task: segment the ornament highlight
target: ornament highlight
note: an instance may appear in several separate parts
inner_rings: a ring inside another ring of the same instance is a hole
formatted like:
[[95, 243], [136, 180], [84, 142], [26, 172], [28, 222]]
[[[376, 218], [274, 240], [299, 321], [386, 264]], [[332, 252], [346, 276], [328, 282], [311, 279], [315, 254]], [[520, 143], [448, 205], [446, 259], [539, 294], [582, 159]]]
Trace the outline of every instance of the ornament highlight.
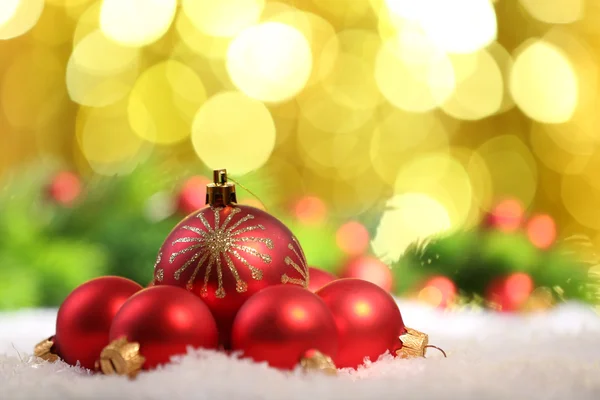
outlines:
[[218, 344], [218, 333], [216, 324], [208, 308], [198, 297], [180, 288], [169, 286], [155, 286], [141, 291], [132, 297], [124, 304], [115, 317], [111, 326], [109, 335], [110, 343], [102, 352], [100, 367], [105, 374], [117, 374], [134, 376], [142, 369], [147, 370], [169, 362], [172, 356], [185, 354], [188, 346], [199, 348], [216, 349]]
[[313, 292], [315, 292], [325, 285], [337, 279], [335, 275], [321, 269], [313, 267], [308, 267], [309, 276], [309, 280], [308, 289]]
[[38, 344], [33, 354], [49, 361], [54, 361], [59, 357], [68, 364], [76, 366], [78, 362], [83, 368], [94, 369], [95, 363], [99, 358], [102, 350], [109, 342], [109, 330], [114, 317], [127, 299], [143, 288], [140, 285], [128, 279], [114, 276], [107, 276], [93, 279], [79, 286], [68, 295], [59, 308], [56, 323], [56, 331], [55, 336]]
[[207, 206], [183, 219], [171, 232], [160, 249], [154, 271], [154, 281], [156, 285], [171, 285], [186, 288], [202, 298], [210, 309], [218, 324], [222, 344], [228, 345], [233, 320], [240, 307], [255, 293], [269, 286], [288, 283], [304, 287], [308, 285], [308, 269], [303, 251], [298, 241], [285, 225], [273, 216], [261, 210], [236, 203], [235, 185], [228, 182], [225, 170], [216, 170], [214, 174], [214, 182], [207, 187]]
[[404, 332], [404, 323], [399, 309], [394, 299], [389, 293], [373, 283], [358, 279], [345, 278], [337, 280], [328, 284], [315, 293], [323, 300], [333, 314], [337, 327], [339, 346], [337, 357], [333, 358], [337, 368], [356, 368], [364, 362], [366, 357], [375, 362], [380, 355], [393, 348], [398, 342], [400, 332]]
[[[328, 356], [335, 357], [338, 349], [336, 325], [333, 316], [323, 301], [310, 291], [297, 286], [277, 285], [265, 289], [254, 295], [240, 308], [233, 325], [231, 342], [233, 350], [240, 350], [245, 357], [249, 357], [258, 362], [266, 361], [272, 367], [283, 369], [293, 369], [306, 357], [316, 363], [317, 353], [305, 354], [312, 349]], [[304, 364], [311, 362], [307, 359]]]

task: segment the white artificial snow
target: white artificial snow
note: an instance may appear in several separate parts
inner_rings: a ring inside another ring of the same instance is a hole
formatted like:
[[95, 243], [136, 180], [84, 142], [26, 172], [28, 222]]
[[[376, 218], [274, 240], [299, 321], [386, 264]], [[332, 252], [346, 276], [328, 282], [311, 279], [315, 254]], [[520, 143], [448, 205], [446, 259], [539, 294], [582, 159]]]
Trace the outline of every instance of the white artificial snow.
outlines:
[[575, 304], [565, 304], [545, 313], [514, 315], [505, 315], [488, 312], [443, 312], [418, 305], [400, 303], [405, 323], [411, 327], [429, 333], [431, 343], [444, 348], [448, 354], [447, 360], [433, 348], [428, 351], [428, 359], [398, 360], [388, 355], [358, 371], [343, 371], [336, 377], [306, 375], [299, 371], [287, 373], [211, 351], [194, 351], [159, 370], [140, 374], [134, 382], [124, 378], [89, 374], [85, 371], [60, 362], [51, 364], [32, 357], [31, 352], [34, 344], [53, 333], [55, 310], [37, 310], [0, 314], [0, 399], [129, 399], [169, 400], [190, 399], [231, 400], [263, 400], [444, 399], [478, 400], [499, 399], [552, 399], [569, 400], [600, 399], [600, 318], [590, 308]]

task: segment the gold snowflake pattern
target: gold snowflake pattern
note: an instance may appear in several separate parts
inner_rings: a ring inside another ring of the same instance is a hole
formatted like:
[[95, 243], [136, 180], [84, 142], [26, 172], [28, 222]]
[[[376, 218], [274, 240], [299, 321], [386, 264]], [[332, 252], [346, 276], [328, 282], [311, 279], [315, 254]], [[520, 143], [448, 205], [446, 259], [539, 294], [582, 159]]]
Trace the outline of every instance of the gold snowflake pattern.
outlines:
[[[292, 236], [292, 239], [296, 247], [291, 243], [288, 244], [288, 248], [293, 252], [299, 261], [299, 264], [295, 262], [288, 256], [283, 260], [287, 265], [292, 267], [300, 274], [301, 278], [290, 278], [287, 274], [283, 274], [280, 281], [284, 284], [289, 283], [297, 284], [307, 288], [309, 283], [309, 274], [305, 256], [303, 251], [298, 241], [295, 236]], [[299, 253], [295, 248], [299, 249]]]
[[233, 208], [221, 225], [220, 218], [221, 208], [213, 208], [214, 216], [214, 227], [210, 226], [204, 215], [204, 211], [200, 212], [195, 216], [202, 222], [207, 231], [186, 224], [181, 228], [196, 234], [197, 236], [182, 237], [173, 241], [172, 245], [179, 243], [189, 243], [188, 247], [172, 254], [169, 259], [169, 263], [173, 263], [178, 257], [193, 252], [192, 256], [178, 269], [174, 273], [175, 280], [180, 280], [182, 273], [195, 262], [195, 268], [186, 286], [190, 290], [202, 266], [207, 262], [203, 285], [200, 292], [201, 296], [206, 296], [211, 272], [216, 269], [218, 287], [215, 293], [216, 298], [224, 298], [226, 293], [223, 287], [223, 260], [236, 281], [236, 292], [241, 293], [247, 291], [247, 283], [242, 280], [237, 269], [234, 265], [231, 257], [234, 257], [250, 270], [252, 278], [256, 280], [262, 280], [263, 274], [261, 270], [250, 263], [243, 255], [247, 254], [260, 258], [265, 264], [270, 264], [272, 260], [268, 254], [264, 254], [243, 243], [262, 243], [271, 251], [274, 247], [272, 239], [249, 236], [239, 237], [239, 235], [257, 230], [263, 230], [267, 229], [261, 224], [241, 226], [247, 222], [255, 218], [252, 214], [245, 215], [236, 222], [229, 226], [233, 217], [241, 212], [241, 208]]
[[164, 278], [164, 270], [161, 268], [157, 268], [160, 263], [162, 259], [162, 252], [159, 252], [157, 259], [154, 266], [155, 272], [155, 278], [157, 282], [162, 282]]

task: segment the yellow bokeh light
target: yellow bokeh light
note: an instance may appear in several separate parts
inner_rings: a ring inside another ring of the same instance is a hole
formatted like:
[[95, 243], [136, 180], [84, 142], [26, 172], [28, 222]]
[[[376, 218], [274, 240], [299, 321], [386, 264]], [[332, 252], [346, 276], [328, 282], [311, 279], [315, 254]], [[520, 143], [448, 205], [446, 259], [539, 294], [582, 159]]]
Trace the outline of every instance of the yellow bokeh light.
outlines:
[[387, 115], [381, 118], [371, 137], [370, 156], [373, 167], [380, 177], [389, 184], [395, 184], [397, 173], [407, 158], [420, 153], [434, 150], [439, 152], [448, 150], [449, 133], [437, 116], [432, 113], [416, 114], [398, 110], [394, 110]]
[[517, 136], [511, 135], [501, 135], [490, 139], [477, 149], [477, 153], [486, 163], [493, 192], [493, 196], [498, 197], [510, 197], [518, 199], [524, 207], [528, 207], [531, 203], [537, 190], [538, 178], [537, 166], [536, 162], [528, 147]]
[[225, 37], [230, 37], [234, 36], [244, 29], [250, 27], [258, 21], [265, 5], [265, 0], [182, 0], [182, 7], [183, 11], [198, 30], [210, 36]]
[[451, 62], [448, 57], [429, 41], [428, 37], [418, 30], [412, 29], [406, 29], [399, 32], [398, 36], [388, 39], [378, 54], [375, 69], [375, 76], [379, 89], [389, 102], [402, 110], [416, 112], [425, 112], [433, 109], [450, 97], [455, 87], [455, 77]]
[[595, 150], [595, 146], [594, 139], [589, 137], [578, 126], [574, 126], [539, 124], [534, 124], [531, 129], [530, 140], [532, 148], [538, 158], [550, 169], [561, 174], [578, 174], [583, 172]]
[[76, 26], [73, 35], [73, 48], [83, 39], [93, 32], [99, 29], [99, 25], [100, 13], [102, 3], [96, 2], [89, 6], [85, 10], [78, 18]]
[[177, 5], [177, 0], [103, 0], [100, 15], [100, 27], [107, 37], [119, 43], [130, 46], [143, 46], [154, 42], [166, 33], [174, 17]]
[[184, 44], [190, 49], [197, 53], [210, 59], [225, 59], [231, 38], [210, 36], [199, 30], [194, 26], [185, 13], [179, 13], [176, 20], [175, 25], [176, 29]]
[[317, 83], [322, 78], [330, 75], [335, 65], [336, 58], [339, 52], [339, 41], [334, 28], [327, 20], [322, 17], [312, 13], [299, 11], [282, 3], [268, 3], [263, 14], [263, 21], [279, 22], [290, 26], [298, 30], [304, 36], [308, 43], [312, 52], [313, 66], [311, 74], [307, 86]]
[[155, 65], [147, 70], [139, 77], [130, 93], [128, 107], [129, 122], [134, 132], [147, 141], [160, 144], [170, 144], [178, 142], [189, 136], [193, 119], [196, 112], [206, 99], [206, 93], [202, 81], [191, 68], [177, 61], [170, 60]]
[[306, 89], [297, 98], [297, 102], [300, 108], [301, 116], [317, 128], [326, 132], [337, 133], [348, 133], [360, 128], [373, 118], [374, 114], [374, 109], [353, 109], [343, 104], [339, 103], [336, 99], [329, 95], [322, 85], [316, 85]]
[[[562, 180], [561, 191], [561, 196], [564, 206], [575, 220], [583, 226], [600, 231], [600, 209], [598, 205], [600, 202], [600, 191], [594, 185], [589, 177], [582, 175], [564, 175]], [[597, 165], [593, 172], [597, 181]]]
[[237, 92], [222, 92], [207, 100], [195, 116], [192, 128], [192, 142], [195, 150], [200, 159], [211, 169], [226, 167], [233, 174], [243, 174], [259, 168], [269, 159], [275, 144], [275, 126], [269, 110], [260, 102]]
[[285, 24], [274, 22], [268, 22], [254, 26], [243, 31], [231, 42], [227, 55], [227, 68], [232, 81], [238, 88], [249, 96], [262, 101], [271, 102], [277, 102], [286, 100], [294, 96], [304, 88], [310, 76], [312, 65], [312, 57], [310, 48], [304, 36], [295, 29]]
[[432, 235], [451, 228], [451, 222], [445, 207], [435, 199], [422, 193], [408, 193], [395, 196], [386, 203], [387, 210], [383, 213], [374, 238], [371, 243], [374, 253], [385, 262], [393, 262], [397, 260], [411, 243], [419, 239], [423, 239]]
[[[452, 57], [452, 63], [455, 75], [456, 87], [449, 98], [444, 101], [441, 107], [447, 114], [455, 118], [465, 120], [477, 120], [482, 119], [495, 113], [500, 109], [504, 93], [503, 75], [493, 57], [485, 49], [475, 53], [464, 55], [456, 55]], [[474, 62], [474, 69], [469, 65]]]
[[82, 105], [98, 107], [106, 106], [119, 100], [129, 93], [137, 77], [139, 61], [139, 52], [136, 48], [124, 47], [110, 40], [100, 31], [96, 30], [81, 40], [74, 49], [68, 61], [66, 72], [66, 83], [68, 92], [72, 100]]
[[574, 114], [578, 101], [578, 78], [570, 62], [560, 49], [544, 41], [536, 41], [527, 45], [516, 57], [510, 79], [510, 90], [516, 103], [523, 112], [531, 118], [540, 122], [551, 123], [563, 123], [568, 121]]
[[396, 178], [394, 189], [396, 193], [421, 193], [429, 196], [444, 206], [448, 217], [453, 226], [459, 226], [467, 220], [471, 206], [472, 194], [470, 178], [463, 166], [448, 153], [431, 153], [414, 159], [402, 166]]
[[520, 2], [530, 15], [538, 20], [546, 23], [555, 24], [565, 24], [574, 22], [583, 18], [585, 10], [585, 0], [520, 0]]
[[129, 127], [126, 104], [122, 101], [113, 105], [99, 108], [85, 107], [80, 107], [76, 120], [76, 135], [80, 150], [94, 171], [104, 174], [113, 173], [125, 173], [130, 170], [132, 163], [141, 162], [140, 158], [145, 143]]
[[4, 40], [13, 38], [22, 35], [31, 29], [39, 19], [44, 8], [44, 0], [2, 0], [0, 3], [0, 40]]
[[386, 3], [390, 13], [415, 22], [419, 24], [430, 39], [441, 48], [452, 53], [470, 53], [486, 46], [497, 38], [497, 22], [494, 8], [491, 2], [487, 0], [461, 0], [457, 1], [437, 0], [387, 0]]

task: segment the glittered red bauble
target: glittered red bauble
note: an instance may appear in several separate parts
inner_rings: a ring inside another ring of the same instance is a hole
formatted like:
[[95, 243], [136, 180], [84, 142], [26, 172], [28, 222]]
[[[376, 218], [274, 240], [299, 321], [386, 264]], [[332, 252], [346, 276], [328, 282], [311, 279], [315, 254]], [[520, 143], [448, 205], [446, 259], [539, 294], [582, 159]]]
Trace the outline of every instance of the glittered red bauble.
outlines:
[[266, 361], [273, 367], [284, 369], [293, 369], [299, 362], [305, 352], [311, 349], [315, 349], [331, 357], [335, 357], [337, 350], [337, 336], [336, 325], [333, 317], [323, 300], [311, 292], [300, 287], [287, 285], [279, 285], [265, 289], [251, 297], [240, 309], [234, 321], [232, 332], [232, 349], [241, 350], [244, 356], [249, 357], [258, 362]]
[[218, 333], [215, 321], [206, 305], [196, 296], [180, 288], [167, 286], [155, 286], [141, 291], [132, 297], [124, 304], [115, 317], [110, 329], [110, 342], [125, 337], [128, 342], [136, 342], [140, 344], [139, 352], [146, 359], [141, 369], [151, 369], [161, 364], [168, 363], [172, 356], [187, 353], [187, 347], [216, 349], [218, 342]]
[[57, 203], [64, 206], [69, 206], [81, 195], [81, 182], [79, 176], [71, 172], [64, 171], [55, 175], [48, 187], [48, 192], [51, 199]]
[[79, 360], [81, 367], [92, 369], [102, 350], [109, 342], [109, 330], [113, 319], [125, 301], [142, 288], [139, 284], [128, 279], [114, 276], [108, 276], [93, 279], [79, 286], [70, 293], [63, 302], [58, 311], [54, 341], [54, 351], [67, 363], [75, 366]]
[[343, 278], [355, 278], [365, 280], [375, 284], [387, 291], [391, 291], [393, 286], [393, 277], [390, 267], [378, 259], [372, 256], [361, 256], [350, 260], [342, 269], [341, 276]]
[[183, 215], [187, 215], [205, 206], [206, 198], [206, 186], [210, 181], [209, 179], [201, 176], [195, 176], [188, 179], [181, 188], [177, 200], [177, 207], [179, 212]]
[[210, 309], [217, 323], [223, 344], [227, 346], [233, 320], [241, 305], [255, 293], [269, 286], [284, 283], [288, 283], [306, 287], [308, 279], [308, 270], [303, 252], [297, 240], [283, 223], [264, 211], [248, 206], [232, 204], [225, 207], [206, 207], [191, 214], [178, 224], [169, 235], [160, 249], [154, 272], [154, 281], [156, 285], [173, 285], [186, 288], [201, 297]]
[[367, 356], [372, 361], [377, 360], [379, 356], [397, 345], [399, 334], [404, 331], [404, 325], [400, 311], [394, 299], [389, 293], [373, 283], [358, 279], [340, 279], [328, 284], [315, 293], [322, 298], [332, 313], [336, 322], [338, 334], [338, 355], [333, 359], [338, 368], [350, 367], [355, 368], [362, 364]]
[[494, 307], [503, 312], [510, 312], [519, 310], [526, 302], [535, 287], [532, 279], [527, 273], [514, 273], [504, 278], [496, 279], [489, 284], [486, 295], [486, 299], [494, 305]]
[[321, 269], [313, 267], [309, 267], [309, 282], [308, 289], [313, 292], [315, 292], [322, 287], [327, 284], [337, 279], [335, 275]]

